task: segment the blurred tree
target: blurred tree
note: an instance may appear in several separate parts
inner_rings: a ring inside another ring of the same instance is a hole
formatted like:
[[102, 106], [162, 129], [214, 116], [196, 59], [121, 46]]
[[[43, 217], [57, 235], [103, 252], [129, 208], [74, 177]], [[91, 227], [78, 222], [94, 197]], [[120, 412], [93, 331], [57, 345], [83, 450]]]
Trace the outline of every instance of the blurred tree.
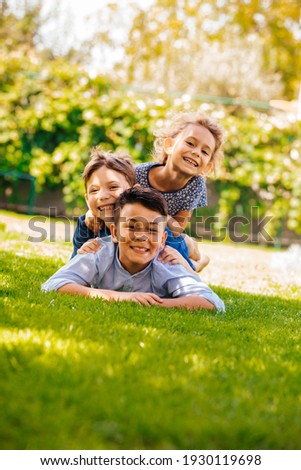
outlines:
[[41, 18], [40, 14], [41, 10], [42, 2], [41, 0], [33, 4], [27, 4], [26, 10], [23, 15], [17, 17], [12, 11], [7, 0], [0, 0], [0, 9], [1, 13], [0, 18], [0, 46], [2, 50], [6, 50], [6, 52], [13, 52], [17, 49], [25, 54], [36, 47], [39, 28], [41, 27]]
[[267, 0], [232, 0], [218, 1], [208, 0], [204, 2], [200, 0], [155, 0], [153, 5], [147, 9], [137, 9], [124, 49], [124, 54], [118, 68], [126, 71], [126, 80], [131, 83], [144, 84], [155, 86], [162, 85], [168, 89], [175, 89], [190, 93], [204, 93], [267, 100], [277, 96], [293, 100], [297, 95], [299, 78], [301, 71], [301, 55], [296, 52], [300, 49], [301, 37], [300, 0], [277, 1]]
[[0, 48], [12, 53], [18, 51], [24, 54], [35, 52], [42, 58], [46, 60], [52, 60], [60, 57], [64, 57], [68, 59], [73, 63], [88, 63], [91, 58], [91, 42], [86, 40], [80, 41], [75, 48], [72, 29], [73, 19], [72, 13], [68, 12], [68, 18], [61, 13], [59, 0], [53, 0], [52, 4], [48, 4], [46, 10], [43, 0], [0, 0], [0, 9], [1, 13], [0, 22]]
[[[232, 14], [228, 23], [233, 27], [237, 25], [239, 29], [238, 33], [240, 37], [246, 35], [256, 36], [261, 40], [264, 62], [264, 68], [268, 73], [272, 71], [280, 74], [284, 87], [284, 96], [288, 99], [292, 99], [296, 97], [298, 92], [301, 69], [301, 56], [299, 52], [301, 43], [301, 4], [300, 0], [275, 1], [273, 0], [243, 0], [242, 2], [236, 1], [231, 3], [236, 3], [236, 8], [232, 10]], [[226, 4], [223, 8], [226, 15]]]

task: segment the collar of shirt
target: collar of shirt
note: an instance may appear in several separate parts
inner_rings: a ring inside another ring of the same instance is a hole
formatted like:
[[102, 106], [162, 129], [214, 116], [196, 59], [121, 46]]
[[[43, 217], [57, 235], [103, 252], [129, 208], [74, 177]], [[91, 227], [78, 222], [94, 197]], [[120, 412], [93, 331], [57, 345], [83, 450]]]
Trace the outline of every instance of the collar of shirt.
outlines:
[[[134, 274], [129, 273], [121, 264], [119, 260], [119, 248], [117, 244], [116, 246], [114, 260], [115, 268], [117, 271], [125, 276], [126, 275], [130, 278], [138, 277], [147, 274], [152, 268], [153, 261], [152, 261], [142, 270]], [[156, 257], [157, 258], [158, 254]]]

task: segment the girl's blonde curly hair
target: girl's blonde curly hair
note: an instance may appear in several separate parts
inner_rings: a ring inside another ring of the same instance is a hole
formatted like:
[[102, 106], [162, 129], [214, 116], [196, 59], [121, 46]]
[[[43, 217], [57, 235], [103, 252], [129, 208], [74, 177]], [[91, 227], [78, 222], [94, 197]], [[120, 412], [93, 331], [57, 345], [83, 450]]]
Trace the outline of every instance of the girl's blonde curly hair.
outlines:
[[191, 124], [196, 124], [204, 127], [210, 131], [215, 140], [215, 148], [210, 161], [213, 162], [213, 166], [214, 170], [221, 166], [223, 159], [223, 155], [222, 146], [224, 142], [224, 128], [215, 120], [199, 111], [196, 112], [185, 112], [174, 115], [165, 127], [164, 127], [153, 132], [155, 137], [153, 156], [156, 161], [165, 164], [167, 160], [168, 156], [164, 150], [164, 140], [167, 138], [174, 138], [187, 126]]

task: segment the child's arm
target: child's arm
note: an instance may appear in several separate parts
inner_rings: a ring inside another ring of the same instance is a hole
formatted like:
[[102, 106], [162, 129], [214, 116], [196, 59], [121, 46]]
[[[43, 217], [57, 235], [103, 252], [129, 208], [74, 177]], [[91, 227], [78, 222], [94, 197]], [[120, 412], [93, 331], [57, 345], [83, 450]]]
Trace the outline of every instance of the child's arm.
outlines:
[[87, 228], [96, 234], [100, 231], [103, 226], [104, 222], [99, 218], [93, 215], [92, 211], [90, 210], [88, 210], [85, 215], [85, 224]]
[[197, 296], [188, 296], [186, 297], [177, 298], [171, 299], [163, 299], [163, 304], [162, 302], [161, 306], [166, 307], [184, 308], [190, 310], [200, 309], [204, 309], [211, 310], [216, 309], [215, 305], [204, 298]]
[[190, 220], [192, 213], [192, 211], [180, 210], [173, 216], [169, 216], [168, 219], [167, 224], [169, 228], [172, 232], [174, 236], [179, 236], [185, 229], [187, 225]]
[[183, 308], [191, 310], [194, 309], [204, 309], [211, 310], [216, 308], [215, 305], [203, 298], [196, 296], [190, 296], [181, 298], [169, 299], [162, 299], [153, 293], [133, 292], [120, 292], [102, 289], [97, 289], [75, 284], [66, 284], [57, 290], [61, 293], [67, 293], [75, 295], [80, 295], [92, 298], [101, 298], [107, 301], [120, 301], [135, 302], [142, 305], [155, 305], [170, 308], [174, 307], [177, 308]]
[[162, 299], [153, 293], [131, 292], [120, 292], [102, 289], [91, 288], [75, 284], [66, 284], [57, 291], [61, 293], [68, 293], [76, 295], [80, 295], [92, 298], [101, 298], [108, 301], [122, 301], [135, 302], [144, 305], [156, 305], [170, 308], [175, 307], [189, 309], [197, 309], [202, 308], [210, 310], [215, 309], [214, 305], [205, 299], [197, 296], [192, 296], [173, 299]]
[[224, 311], [225, 307], [224, 303], [214, 291], [208, 286], [196, 275], [192, 275], [179, 265], [169, 266], [171, 267], [166, 266], [164, 271], [161, 271], [156, 280], [159, 286], [162, 285], [162, 279], [166, 278], [166, 282], [164, 286], [165, 293], [160, 294], [161, 297], [164, 297], [162, 306], [169, 307], [174, 307], [192, 309], [204, 308], [209, 310], [216, 309], [220, 311]]
[[138, 303], [142, 305], [162, 305], [163, 300], [159, 297], [153, 293], [131, 292], [123, 292], [115, 291], [104, 289], [98, 289], [84, 286], [77, 284], [66, 284], [57, 290], [62, 293], [69, 293], [75, 295], [81, 295], [86, 297], [95, 298], [101, 298], [108, 301], [121, 301], [134, 302]]
[[[197, 272], [199, 272], [207, 266], [210, 260], [208, 256], [204, 254], [201, 255], [199, 251], [198, 244], [195, 240], [188, 236], [189, 235], [184, 234], [186, 243], [188, 248], [188, 254], [190, 259], [193, 263]], [[185, 229], [191, 217], [192, 213], [191, 211], [179, 211], [174, 217], [170, 217], [167, 224], [171, 231], [174, 237], [178, 237], [181, 233], [180, 231]]]

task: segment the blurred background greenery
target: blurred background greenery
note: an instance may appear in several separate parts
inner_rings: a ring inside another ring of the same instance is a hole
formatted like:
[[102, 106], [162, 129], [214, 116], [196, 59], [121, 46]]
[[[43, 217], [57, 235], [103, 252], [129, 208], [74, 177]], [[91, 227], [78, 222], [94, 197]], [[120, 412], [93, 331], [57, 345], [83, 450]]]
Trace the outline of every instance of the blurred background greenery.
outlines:
[[[2, 207], [43, 212], [41, 197], [47, 195], [48, 206], [53, 206], [58, 194], [65, 201], [60, 212], [78, 216], [85, 208], [81, 175], [92, 145], [128, 151], [137, 163], [150, 160], [153, 141], [153, 131], [161, 125], [168, 112], [201, 108], [221, 121], [227, 132], [224, 167], [208, 181], [209, 207], [199, 215], [217, 215], [219, 222], [213, 227], [224, 226], [232, 216], [252, 218], [251, 208], [256, 206], [260, 217], [273, 216], [268, 226], [270, 235], [279, 243], [286, 244], [301, 240], [301, 100], [299, 96], [301, 79], [301, 0], [272, 1], [244, 0], [153, 0], [143, 6], [138, 2], [99, 2], [99, 9], [90, 17], [81, 19], [89, 27], [91, 19], [95, 27], [92, 34], [81, 41], [70, 41], [70, 25], [59, 20], [59, 2], [54, 2], [45, 16], [42, 0], [0, 0], [0, 199]], [[33, 186], [36, 193], [36, 201], [30, 200]], [[29, 186], [28, 174], [32, 177], [33, 185]]]

